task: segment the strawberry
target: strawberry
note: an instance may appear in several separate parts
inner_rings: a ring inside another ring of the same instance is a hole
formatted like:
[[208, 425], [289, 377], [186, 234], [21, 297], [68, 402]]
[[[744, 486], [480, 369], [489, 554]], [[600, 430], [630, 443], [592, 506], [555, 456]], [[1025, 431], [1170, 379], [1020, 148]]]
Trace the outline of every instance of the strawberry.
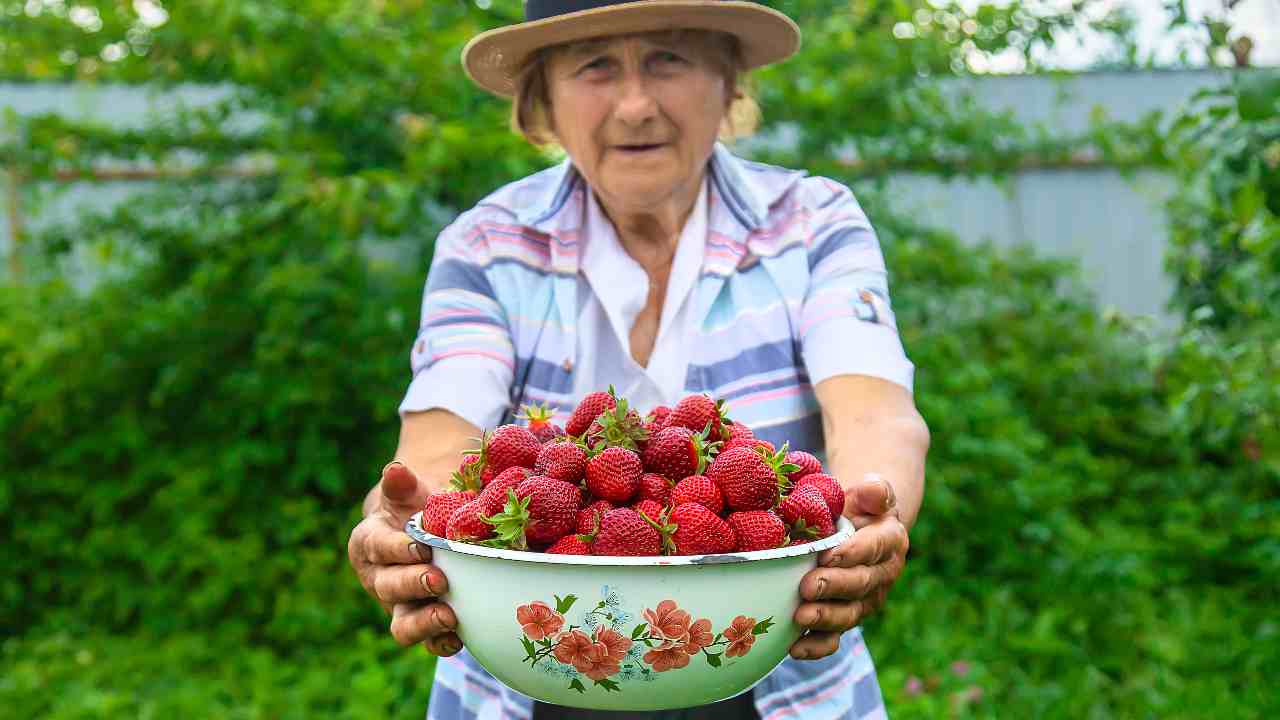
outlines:
[[532, 473], [527, 469], [519, 466], [506, 469], [501, 473], [480, 492], [479, 499], [482, 504], [485, 516], [491, 516], [502, 511], [508, 501], [508, 490], [514, 490]]
[[545, 444], [565, 434], [563, 429], [551, 422], [554, 411], [544, 403], [539, 405], [523, 405], [523, 417], [526, 421], [528, 430], [537, 438], [539, 442]]
[[663, 430], [649, 440], [643, 454], [643, 462], [646, 470], [672, 478], [680, 478], [703, 473], [711, 459], [719, 449], [719, 443], [707, 441], [705, 433], [693, 431], [678, 425]]
[[450, 540], [469, 542], [475, 542], [485, 540], [493, 536], [494, 528], [486, 519], [480, 499], [477, 498], [458, 508], [451, 514], [446, 525], [446, 537]]
[[521, 483], [516, 492], [517, 497], [531, 499], [528, 506], [529, 520], [524, 532], [527, 542], [535, 544], [551, 543], [573, 532], [582, 497], [580, 489], [576, 485], [560, 480], [543, 476], [533, 476]]
[[733, 552], [736, 547], [736, 539], [732, 527], [712, 511], [698, 503], [684, 503], [674, 507], [667, 518], [667, 524], [675, 529], [669, 535], [674, 548], [673, 554], [684, 555], [719, 554]]
[[653, 500], [639, 500], [630, 507], [637, 512], [647, 517], [657, 523], [661, 521], [664, 508], [663, 504]]
[[484, 467], [479, 455], [466, 454], [458, 470], [451, 475], [451, 486], [458, 491], [480, 491], [495, 475], [491, 470]]
[[614, 508], [601, 518], [599, 531], [592, 545], [592, 554], [599, 556], [654, 556], [662, 554], [663, 542], [662, 534], [646, 518], [630, 508]]
[[616, 407], [604, 411], [590, 425], [583, 439], [588, 447], [599, 449], [602, 443], [604, 447], [621, 447], [640, 452], [649, 436], [643, 422], [636, 410], [629, 408], [627, 399], [616, 399]]
[[422, 526], [425, 531], [438, 537], [445, 537], [449, 518], [455, 510], [473, 500], [477, 497], [477, 493], [471, 490], [455, 492], [434, 493], [428, 497], [423, 510], [422, 519]]
[[797, 483], [795, 487], [812, 486], [818, 489], [830, 511], [833, 525], [842, 514], [845, 503], [845, 494], [843, 489], [834, 477], [820, 473], [815, 473], [803, 476]]
[[686, 503], [697, 503], [702, 505], [718, 515], [724, 510], [724, 499], [719, 487], [710, 479], [703, 475], [692, 475], [685, 478], [675, 485], [671, 493], [670, 502], [676, 505]]
[[724, 450], [734, 447], [745, 447], [754, 449], [758, 448], [771, 454], [775, 454], [775, 449], [772, 443], [766, 440], [759, 438], [752, 437], [750, 438], [740, 438], [730, 441], [724, 446]]
[[815, 486], [799, 486], [779, 505], [778, 514], [789, 527], [790, 535], [793, 539], [815, 540], [831, 535], [835, 531], [827, 504], [821, 493]]
[[751, 439], [755, 437], [753, 431], [743, 423], [739, 422], [732, 422], [724, 426], [727, 437], [726, 442], [727, 444], [739, 439]]
[[549, 442], [543, 445], [538, 455], [533, 468], [536, 474], [551, 477], [575, 484], [580, 484], [585, 474], [587, 457], [585, 451], [574, 442], [565, 440]]
[[727, 521], [734, 531], [737, 542], [737, 550], [742, 552], [780, 548], [786, 546], [789, 540], [786, 523], [772, 511], [757, 510], [730, 513]]
[[720, 489], [729, 508], [737, 511], [770, 509], [778, 502], [780, 490], [786, 483], [786, 473], [792, 470], [795, 466], [785, 464], [780, 453], [766, 456], [752, 448], [735, 447], [721, 453], [707, 470], [707, 475]]
[[635, 452], [619, 447], [611, 447], [603, 450], [588, 461], [586, 472], [586, 486], [595, 497], [608, 500], [616, 504], [625, 504], [630, 501], [638, 489], [643, 470], [641, 460]]
[[672, 410], [667, 419], [667, 427], [684, 427], [697, 432], [708, 430], [706, 437], [712, 440], [723, 440], [728, 439], [723, 427], [724, 420], [723, 401], [713, 401], [708, 395], [690, 395], [681, 399]]
[[575, 530], [578, 534], [593, 535], [598, 531], [600, 520], [604, 514], [616, 507], [607, 500], [595, 500], [580, 510], [577, 514]]
[[664, 505], [669, 501], [672, 487], [672, 483], [662, 475], [650, 472], [642, 474], [639, 484], [639, 488], [635, 497], [636, 500], [653, 500]]
[[660, 405], [653, 408], [645, 419], [645, 428], [648, 432], [649, 437], [652, 437], [667, 427], [667, 420], [672, 410], [666, 406]]
[[800, 479], [805, 476], [816, 473], [822, 473], [823, 469], [820, 461], [813, 455], [805, 451], [798, 450], [786, 453], [786, 462], [797, 465], [800, 469], [787, 475], [793, 485]]
[[515, 425], [502, 425], [490, 432], [485, 432], [480, 439], [481, 446], [479, 452], [480, 458], [486, 469], [490, 469], [497, 475], [508, 468], [516, 466], [532, 469], [542, 445], [528, 429]]
[[571, 534], [562, 537], [544, 551], [549, 554], [584, 555], [591, 555], [592, 551], [591, 544], [584, 540], [581, 535]]
[[567, 435], [577, 437], [582, 436], [601, 413], [615, 408], [618, 401], [611, 385], [608, 392], [596, 392], [588, 393], [580, 402], [573, 412], [564, 429]]

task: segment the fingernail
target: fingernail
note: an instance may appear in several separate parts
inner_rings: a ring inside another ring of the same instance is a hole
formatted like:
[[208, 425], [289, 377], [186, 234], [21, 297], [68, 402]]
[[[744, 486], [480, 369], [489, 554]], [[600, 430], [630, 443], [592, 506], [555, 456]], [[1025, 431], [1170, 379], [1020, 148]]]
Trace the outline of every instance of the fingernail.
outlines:
[[420, 583], [427, 593], [433, 596], [437, 594], [435, 590], [431, 587], [430, 580], [430, 571], [424, 571], [420, 576]]
[[415, 541], [410, 543], [410, 550], [421, 562], [429, 562], [431, 558], [429, 549], [420, 543]]
[[817, 588], [815, 594], [815, 599], [824, 599], [828, 582], [826, 578], [820, 578], [817, 582]]
[[382, 471], [382, 475], [386, 475], [387, 471], [394, 466], [403, 466], [403, 463], [397, 460], [393, 460], [385, 465]]

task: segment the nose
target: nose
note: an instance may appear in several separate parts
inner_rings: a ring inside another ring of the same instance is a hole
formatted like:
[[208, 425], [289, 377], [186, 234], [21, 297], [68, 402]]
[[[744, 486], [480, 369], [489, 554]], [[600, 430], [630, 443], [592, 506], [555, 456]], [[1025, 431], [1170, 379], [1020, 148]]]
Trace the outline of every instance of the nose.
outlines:
[[639, 127], [656, 117], [658, 110], [658, 104], [654, 95], [645, 78], [639, 73], [629, 73], [621, 85], [615, 108], [615, 115], [620, 122], [629, 126]]

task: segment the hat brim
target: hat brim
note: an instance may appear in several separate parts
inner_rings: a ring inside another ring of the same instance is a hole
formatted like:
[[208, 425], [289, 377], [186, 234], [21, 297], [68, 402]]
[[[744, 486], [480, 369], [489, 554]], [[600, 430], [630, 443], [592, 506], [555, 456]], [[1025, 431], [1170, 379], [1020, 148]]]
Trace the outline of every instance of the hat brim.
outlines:
[[489, 30], [474, 37], [462, 51], [462, 63], [469, 77], [482, 88], [502, 97], [512, 97], [515, 92], [515, 74], [529, 54], [541, 48], [585, 39], [632, 33], [686, 29], [699, 29], [732, 33], [740, 39], [746, 71], [784, 60], [799, 49], [801, 36], [799, 27], [785, 14], [757, 3], [726, 0], [651, 0], [612, 5]]

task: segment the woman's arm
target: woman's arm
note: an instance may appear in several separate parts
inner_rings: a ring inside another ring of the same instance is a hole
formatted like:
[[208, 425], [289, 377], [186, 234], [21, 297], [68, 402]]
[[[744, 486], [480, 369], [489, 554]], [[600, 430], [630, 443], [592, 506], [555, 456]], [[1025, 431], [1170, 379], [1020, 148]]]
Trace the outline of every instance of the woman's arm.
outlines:
[[912, 394], [900, 385], [883, 379], [862, 375], [837, 375], [818, 383], [814, 390], [821, 407], [827, 455], [827, 473], [839, 479], [847, 494], [846, 514], [851, 514], [856, 498], [848, 495], [858, 491], [867, 474], [876, 474], [889, 483], [899, 519], [908, 531], [914, 524], [923, 498], [926, 455], [930, 444], [930, 435], [926, 423], [915, 407]]

